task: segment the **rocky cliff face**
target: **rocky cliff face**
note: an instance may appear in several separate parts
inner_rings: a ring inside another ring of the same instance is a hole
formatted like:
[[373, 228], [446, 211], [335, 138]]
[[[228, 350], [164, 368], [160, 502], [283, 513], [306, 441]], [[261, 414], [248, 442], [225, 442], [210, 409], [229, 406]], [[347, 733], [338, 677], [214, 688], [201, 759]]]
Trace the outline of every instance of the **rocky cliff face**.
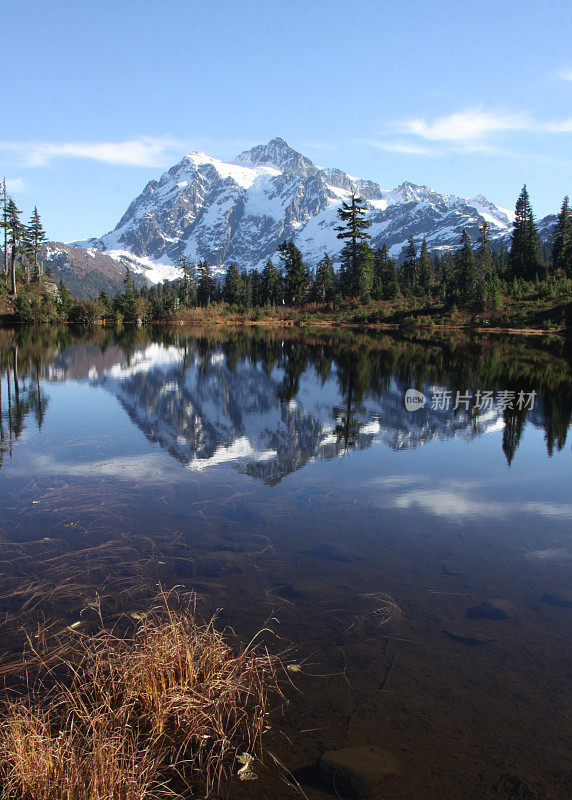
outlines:
[[[366, 200], [372, 247], [388, 246], [392, 255], [399, 259], [408, 238], [411, 234], [419, 245], [424, 236], [432, 250], [457, 247], [464, 227], [475, 240], [478, 235], [478, 226], [484, 219], [490, 223], [492, 238], [505, 243], [511, 235], [511, 214], [480, 195], [471, 199], [441, 194], [427, 187], [405, 182], [393, 190], [383, 190], [376, 182], [351, 177], [339, 169], [321, 168], [289, 146], [283, 139], [275, 138], [238, 155], [233, 163], [224, 162], [201, 153], [191, 153], [162, 175], [158, 181], [150, 181], [139, 196], [132, 202], [114, 230], [107, 234], [78, 244], [107, 254], [117, 262], [128, 259], [132, 267], [153, 281], [174, 277], [173, 265], [182, 254], [195, 263], [203, 259], [223, 271], [233, 260], [246, 267], [261, 268], [269, 257], [276, 258], [278, 244], [292, 237], [308, 263], [314, 265], [326, 251], [335, 258], [342, 246], [336, 235], [337, 209], [354, 191]], [[550, 220], [542, 229], [546, 237], [551, 234]]]

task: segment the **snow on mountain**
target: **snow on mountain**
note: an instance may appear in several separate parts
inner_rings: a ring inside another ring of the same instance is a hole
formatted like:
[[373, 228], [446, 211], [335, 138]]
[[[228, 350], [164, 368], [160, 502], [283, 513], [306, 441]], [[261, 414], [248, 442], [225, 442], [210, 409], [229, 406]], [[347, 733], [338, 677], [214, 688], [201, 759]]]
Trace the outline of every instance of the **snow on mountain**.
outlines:
[[366, 200], [373, 248], [387, 244], [392, 255], [399, 258], [411, 234], [418, 245], [425, 236], [432, 250], [458, 246], [463, 228], [476, 240], [479, 226], [484, 219], [490, 224], [492, 239], [506, 238], [512, 227], [511, 214], [480, 195], [470, 200], [439, 193], [427, 187], [405, 182], [391, 191], [383, 190], [373, 181], [355, 178], [338, 169], [322, 168], [292, 148], [280, 137], [239, 154], [232, 164], [197, 152], [190, 153], [156, 180], [150, 181], [139, 196], [135, 198], [113, 231], [99, 238], [76, 243], [85, 248], [95, 248], [154, 282], [177, 275], [175, 261], [184, 254], [194, 263], [205, 259], [220, 273], [234, 260], [243, 266], [261, 268], [269, 257], [276, 259], [278, 245], [291, 237], [301, 250], [308, 264], [313, 265], [327, 252], [335, 259], [343, 245], [336, 237], [337, 208], [355, 192]]

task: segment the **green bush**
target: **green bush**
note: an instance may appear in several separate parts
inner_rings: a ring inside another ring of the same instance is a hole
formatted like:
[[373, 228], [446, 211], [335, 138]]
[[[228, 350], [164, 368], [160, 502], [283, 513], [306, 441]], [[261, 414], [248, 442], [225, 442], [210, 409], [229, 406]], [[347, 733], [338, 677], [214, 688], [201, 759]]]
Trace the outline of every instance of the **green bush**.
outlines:
[[75, 302], [70, 310], [69, 317], [70, 322], [80, 325], [94, 325], [102, 319], [105, 313], [103, 306], [99, 300], [93, 299], [86, 299]]
[[49, 323], [58, 321], [59, 317], [59, 311], [57, 305], [49, 296], [45, 295], [40, 299], [34, 298], [28, 298], [19, 294], [15, 301], [15, 311], [18, 321], [25, 323]]

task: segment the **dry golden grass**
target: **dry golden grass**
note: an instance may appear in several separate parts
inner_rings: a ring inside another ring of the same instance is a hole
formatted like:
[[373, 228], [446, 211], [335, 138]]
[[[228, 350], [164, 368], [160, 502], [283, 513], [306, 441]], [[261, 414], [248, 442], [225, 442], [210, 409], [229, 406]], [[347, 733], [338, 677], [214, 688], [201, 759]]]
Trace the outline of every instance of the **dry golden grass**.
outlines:
[[2, 730], [0, 749], [3, 776], [2, 797], [33, 800], [157, 800], [168, 796], [168, 791], [155, 779], [156, 767], [151, 750], [138, 742], [132, 731], [112, 725], [105, 715], [95, 715], [84, 728], [71, 715], [66, 724], [54, 726], [48, 714], [40, 709], [34, 709], [23, 703], [10, 705]]
[[175, 596], [162, 593], [152, 609], [127, 637], [103, 629], [94, 636], [75, 635], [75, 642], [56, 662], [52, 659], [25, 699], [8, 704], [0, 730], [1, 800], [147, 800], [182, 796], [172, 790], [173, 780], [207, 796], [227, 783], [240, 752], [261, 756], [270, 693], [279, 694], [276, 673], [279, 661], [253, 642], [243, 648], [232, 648], [214, 625], [214, 620], [199, 624], [193, 603], [181, 605]]

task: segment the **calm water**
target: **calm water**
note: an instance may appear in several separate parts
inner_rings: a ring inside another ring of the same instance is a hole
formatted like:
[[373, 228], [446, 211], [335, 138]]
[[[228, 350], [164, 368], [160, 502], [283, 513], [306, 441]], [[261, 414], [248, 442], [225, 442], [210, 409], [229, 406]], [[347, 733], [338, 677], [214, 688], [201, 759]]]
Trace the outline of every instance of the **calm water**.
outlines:
[[[313, 765], [324, 749], [367, 744], [390, 750], [402, 765], [402, 775], [386, 783], [382, 797], [410, 799], [571, 798], [572, 493], [569, 428], [572, 409], [570, 347], [560, 341], [434, 338], [224, 331], [94, 333], [82, 336], [55, 329], [0, 331], [2, 428], [0, 456], [1, 616], [5, 658], [41, 620], [91, 623], [82, 610], [99, 592], [107, 615], [142, 608], [158, 583], [197, 589], [206, 614], [220, 608], [220, 620], [244, 639], [267, 623], [276, 633], [271, 646], [302, 665], [282, 717], [275, 717], [268, 746], [292, 771], [310, 798], [328, 798]], [[295, 797], [295, 792], [263, 770], [259, 782], [234, 787], [232, 797]], [[508, 619], [491, 619], [466, 611], [490, 599], [501, 599]], [[424, 408], [408, 412], [403, 399], [411, 387], [426, 395]], [[400, 609], [382, 625], [389, 595]], [[502, 408], [503, 392], [513, 392], [512, 408]], [[476, 392], [493, 394], [476, 409]], [[472, 399], [454, 409], [457, 392]]]

